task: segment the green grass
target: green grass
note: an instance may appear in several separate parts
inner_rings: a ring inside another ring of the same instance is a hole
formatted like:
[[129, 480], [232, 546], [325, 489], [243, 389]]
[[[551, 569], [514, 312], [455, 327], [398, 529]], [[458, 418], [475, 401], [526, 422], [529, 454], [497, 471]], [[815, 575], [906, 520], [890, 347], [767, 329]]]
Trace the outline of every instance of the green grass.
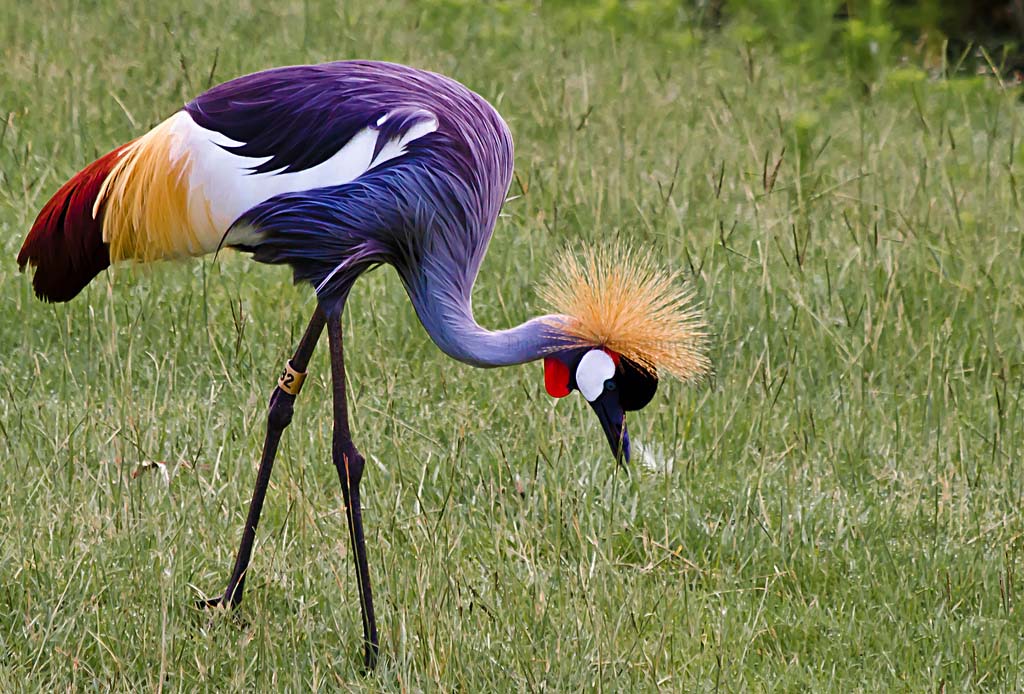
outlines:
[[[1005, 691], [1021, 689], [1024, 454], [1024, 248], [1019, 201], [1024, 173], [1021, 105], [994, 80], [926, 80], [908, 68], [887, 72], [869, 95], [838, 66], [791, 61], [723, 34], [632, 35], [551, 14], [439, 2], [335, 10], [335, 3], [63, 2], [0, 1], [0, 247], [0, 690], [305, 691], [309, 690], [612, 691]], [[351, 57], [398, 60], [452, 74], [496, 103], [517, 136], [516, 183], [482, 270], [474, 301], [480, 322], [502, 328], [541, 311], [534, 289], [563, 248], [618, 235], [683, 269], [703, 301], [713, 333], [714, 377], [694, 390], [666, 382], [653, 403], [629, 423], [660, 464], [615, 470], [598, 424], [578, 396], [555, 403], [544, 394], [539, 365], [483, 372], [449, 361], [428, 341], [392, 271], [383, 269], [359, 281], [345, 318], [356, 439], [369, 461], [363, 497], [384, 654], [377, 673], [361, 677], [359, 609], [337, 479], [330, 461], [329, 367], [321, 348], [284, 441], [265, 510], [245, 602], [235, 617], [196, 612], [194, 599], [222, 590], [240, 534], [263, 434], [265, 401], [314, 304], [309, 288], [291, 286], [288, 272], [233, 256], [104, 274], [70, 305], [37, 303], [13, 259], [38, 209], [63, 181], [88, 161], [159, 121], [210, 83], [268, 66]], [[166, 461], [167, 477], [147, 462]]]

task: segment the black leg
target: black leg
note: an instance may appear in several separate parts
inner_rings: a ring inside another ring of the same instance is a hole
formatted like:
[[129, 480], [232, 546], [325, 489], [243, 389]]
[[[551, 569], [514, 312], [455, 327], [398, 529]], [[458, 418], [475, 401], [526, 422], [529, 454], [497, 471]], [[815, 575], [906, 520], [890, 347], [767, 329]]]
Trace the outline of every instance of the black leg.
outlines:
[[234, 567], [223, 596], [198, 603], [202, 607], [212, 607], [223, 604], [229, 607], [236, 607], [241, 601], [244, 589], [246, 572], [248, 567], [257, 528], [281, 435], [292, 419], [294, 402], [300, 388], [309, 360], [323, 330], [325, 319], [323, 312], [318, 308], [311, 319], [293, 357], [289, 362], [270, 398], [266, 439], [258, 471], [257, 478]]
[[339, 476], [347, 515], [351, 543], [356, 562], [358, 590], [361, 608], [364, 643], [364, 665], [368, 670], [375, 668], [379, 652], [379, 644], [374, 612], [361, 513], [359, 486], [366, 461], [355, 447], [351, 439], [348, 418], [342, 331], [339, 313], [329, 317], [327, 327], [331, 360], [334, 396], [334, 433], [332, 449], [332, 457]]

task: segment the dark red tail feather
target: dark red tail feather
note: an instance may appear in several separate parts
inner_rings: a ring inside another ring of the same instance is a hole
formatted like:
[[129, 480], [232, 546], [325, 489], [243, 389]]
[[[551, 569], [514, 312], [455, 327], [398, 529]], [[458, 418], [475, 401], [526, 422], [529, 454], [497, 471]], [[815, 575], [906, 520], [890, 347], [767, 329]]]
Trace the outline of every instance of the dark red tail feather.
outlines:
[[21, 270], [28, 264], [35, 268], [33, 284], [36, 295], [45, 301], [64, 302], [73, 298], [100, 272], [109, 266], [109, 252], [102, 236], [102, 210], [93, 218], [93, 207], [102, 184], [112, 169], [123, 146], [96, 160], [63, 185], [47, 203], [39, 214], [22, 247], [17, 259]]

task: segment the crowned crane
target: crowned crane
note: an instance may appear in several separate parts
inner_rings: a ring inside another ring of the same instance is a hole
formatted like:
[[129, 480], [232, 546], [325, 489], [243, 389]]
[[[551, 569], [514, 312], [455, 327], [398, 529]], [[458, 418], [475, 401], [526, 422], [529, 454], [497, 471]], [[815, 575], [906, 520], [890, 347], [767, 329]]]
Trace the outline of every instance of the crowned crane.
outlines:
[[617, 248], [561, 258], [544, 295], [555, 311], [506, 330], [485, 330], [473, 319], [471, 291], [512, 177], [513, 146], [507, 125], [488, 102], [453, 79], [389, 62], [347, 61], [318, 65], [283, 67], [240, 77], [210, 89], [142, 136], [97, 159], [61, 187], [40, 212], [18, 255], [19, 267], [32, 266], [34, 291], [43, 301], [66, 302], [113, 262], [148, 262], [209, 254], [225, 246], [249, 253], [259, 262], [291, 265], [295, 280], [314, 287], [318, 306], [270, 398], [266, 438], [238, 554], [224, 595], [201, 604], [233, 607], [240, 604], [255, 534], [280, 437], [290, 422], [313, 349], [326, 325], [331, 362], [334, 424], [332, 456], [340, 481], [355, 560], [366, 668], [375, 666], [379, 650], [360, 504], [364, 458], [353, 443], [348, 420], [341, 315], [354, 281], [363, 273], [386, 262], [395, 268], [429, 337], [450, 357], [478, 367], [496, 367], [543, 360], [545, 390], [556, 399], [578, 389], [596, 413], [613, 453], [619, 461], [631, 456], [624, 411], [642, 409], [654, 395], [660, 371], [687, 383], [708, 370], [700, 313], [672, 276], [653, 268], [648, 256]]

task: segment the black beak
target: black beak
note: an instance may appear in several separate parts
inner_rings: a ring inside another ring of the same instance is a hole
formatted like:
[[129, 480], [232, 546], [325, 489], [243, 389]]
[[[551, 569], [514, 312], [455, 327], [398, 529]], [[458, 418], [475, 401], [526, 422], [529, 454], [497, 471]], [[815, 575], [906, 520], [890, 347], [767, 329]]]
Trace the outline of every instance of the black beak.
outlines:
[[617, 398], [608, 393], [604, 393], [596, 400], [590, 404], [598, 416], [616, 461], [620, 463], [630, 461], [630, 443], [625, 421], [625, 413]]

